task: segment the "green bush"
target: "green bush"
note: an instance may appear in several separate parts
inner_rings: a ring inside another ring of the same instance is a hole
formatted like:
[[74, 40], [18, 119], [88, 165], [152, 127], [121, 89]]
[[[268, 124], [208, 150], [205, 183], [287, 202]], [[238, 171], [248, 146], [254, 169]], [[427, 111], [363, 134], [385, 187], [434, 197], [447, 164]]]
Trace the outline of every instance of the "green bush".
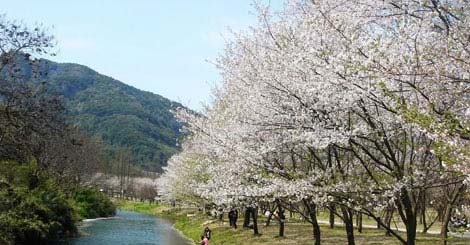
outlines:
[[73, 198], [78, 208], [79, 215], [84, 218], [90, 218], [107, 217], [115, 215], [116, 209], [115, 205], [110, 201], [109, 197], [94, 188], [83, 188], [77, 191], [76, 191]]
[[47, 243], [48, 240], [58, 237], [75, 234], [77, 230], [75, 225], [74, 210], [62, 191], [59, 189], [57, 184], [50, 178], [40, 173], [34, 164], [20, 165], [15, 163], [3, 162], [0, 165], [0, 244], [4, 243], [27, 244], [36, 244]]
[[75, 223], [81, 218], [86, 218], [107, 217], [115, 214], [115, 207], [107, 196], [92, 188], [84, 188], [80, 189], [74, 193], [73, 198], [67, 198], [63, 190], [54, 179], [38, 169], [34, 163], [26, 164], [20, 164], [13, 162], [0, 162], [0, 244], [44, 244], [53, 239], [77, 234], [77, 229]]

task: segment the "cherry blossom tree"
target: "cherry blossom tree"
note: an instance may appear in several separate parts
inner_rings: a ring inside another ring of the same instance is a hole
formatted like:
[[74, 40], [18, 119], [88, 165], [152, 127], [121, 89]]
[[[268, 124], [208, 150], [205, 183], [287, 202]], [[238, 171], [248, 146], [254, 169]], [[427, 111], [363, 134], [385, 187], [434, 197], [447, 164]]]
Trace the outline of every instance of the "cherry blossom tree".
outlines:
[[[354, 243], [353, 212], [359, 212], [372, 217], [391, 234], [404, 244], [415, 244], [417, 219], [433, 196], [426, 193], [458, 184], [446, 205], [450, 210], [468, 177], [468, 96], [464, 96], [469, 88], [467, 60], [470, 9], [467, 1], [398, 1], [394, 0], [382, 1], [363, 0], [357, 1], [307, 1], [294, 0], [286, 2], [285, 9], [278, 13], [270, 12], [268, 8], [258, 4], [259, 25], [245, 32], [236, 33], [217, 62], [222, 75], [221, 85], [214, 92], [214, 103], [199, 116], [183, 111], [177, 113], [192, 134], [181, 154], [173, 157], [163, 178], [170, 185], [176, 182], [184, 194], [191, 190], [192, 194], [219, 204], [254, 203], [263, 201], [282, 203], [287, 208], [295, 209], [312, 223], [316, 244], [320, 243], [320, 230], [314, 213], [318, 207], [338, 206], [341, 210], [338, 214], [344, 221], [349, 245]], [[406, 239], [378, 216], [385, 210], [396, 210], [406, 227]], [[195, 173], [202, 178], [187, 178]], [[298, 206], [303, 204], [305, 213]]]

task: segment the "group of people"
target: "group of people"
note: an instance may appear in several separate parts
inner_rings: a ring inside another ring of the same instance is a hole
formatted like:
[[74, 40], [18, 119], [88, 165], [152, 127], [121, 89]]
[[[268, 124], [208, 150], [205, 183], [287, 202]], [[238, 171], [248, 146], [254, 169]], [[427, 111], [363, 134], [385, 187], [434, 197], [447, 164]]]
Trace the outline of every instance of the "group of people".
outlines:
[[228, 214], [230, 226], [231, 227], [235, 229], [237, 229], [237, 222], [238, 216], [238, 212], [237, 210], [232, 208], [232, 210], [231, 208]]
[[457, 229], [462, 228], [466, 230], [469, 230], [470, 228], [470, 220], [466, 218], [465, 214], [463, 217], [458, 217], [452, 216], [450, 220], [450, 225], [451, 223], [452, 228]]
[[203, 232], [203, 235], [201, 237], [200, 245], [208, 245], [209, 243], [209, 241], [211, 237], [212, 231], [208, 228], [210, 227], [206, 227]]

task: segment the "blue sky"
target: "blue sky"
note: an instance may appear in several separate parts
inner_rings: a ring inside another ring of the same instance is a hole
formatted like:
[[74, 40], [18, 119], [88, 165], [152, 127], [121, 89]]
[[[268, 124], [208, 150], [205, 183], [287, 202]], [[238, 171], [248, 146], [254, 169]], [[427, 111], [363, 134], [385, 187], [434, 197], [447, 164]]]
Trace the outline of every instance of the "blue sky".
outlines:
[[239, 31], [257, 22], [251, 0], [104, 0], [85, 0], [75, 1], [53, 0], [15, 0], [2, 3], [2, 9], [8, 18], [21, 20], [29, 24], [40, 23], [50, 28], [52, 34], [56, 35], [58, 55], [50, 59], [57, 61], [77, 63], [89, 66], [101, 73], [107, 75], [143, 90], [150, 91], [185, 104], [194, 109], [201, 109], [200, 103], [210, 101], [210, 87], [219, 80], [218, 70], [205, 60], [214, 60], [224, 47], [224, 36], [228, 37], [228, 27]]

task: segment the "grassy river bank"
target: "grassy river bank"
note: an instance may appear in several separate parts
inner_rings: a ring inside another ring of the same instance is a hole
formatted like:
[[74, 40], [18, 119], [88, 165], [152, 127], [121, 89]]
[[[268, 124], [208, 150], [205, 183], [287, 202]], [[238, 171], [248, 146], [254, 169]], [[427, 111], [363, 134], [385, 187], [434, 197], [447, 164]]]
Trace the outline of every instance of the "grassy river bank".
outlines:
[[[298, 245], [309, 244], [313, 243], [311, 224], [295, 221], [287, 222], [285, 228], [285, 237], [277, 237], [278, 231], [278, 226], [275, 221], [268, 227], [264, 226], [264, 217], [260, 216], [258, 224], [261, 235], [255, 237], [252, 230], [240, 228], [236, 230], [230, 229], [226, 214], [221, 222], [203, 214], [196, 209], [189, 209], [171, 208], [165, 205], [128, 201], [119, 201], [115, 203], [120, 209], [154, 215], [172, 221], [175, 228], [192, 241], [198, 241], [205, 226], [209, 226], [213, 232], [211, 240], [211, 245], [246, 244], [260, 245], [271, 244], [294, 244]], [[383, 245], [400, 244], [394, 237], [385, 236], [382, 230], [364, 228], [362, 233], [355, 231], [356, 240], [356, 244], [379, 245]], [[334, 229], [330, 229], [326, 224], [321, 226], [322, 243], [327, 245], [340, 244], [347, 244], [346, 235], [344, 229], [341, 225], [337, 225]], [[426, 234], [418, 233], [417, 244], [426, 245], [442, 244], [438, 235]], [[468, 244], [468, 240], [453, 237], [449, 239], [449, 244], [461, 245]], [[241, 227], [242, 220], [240, 216], [238, 223]]]

